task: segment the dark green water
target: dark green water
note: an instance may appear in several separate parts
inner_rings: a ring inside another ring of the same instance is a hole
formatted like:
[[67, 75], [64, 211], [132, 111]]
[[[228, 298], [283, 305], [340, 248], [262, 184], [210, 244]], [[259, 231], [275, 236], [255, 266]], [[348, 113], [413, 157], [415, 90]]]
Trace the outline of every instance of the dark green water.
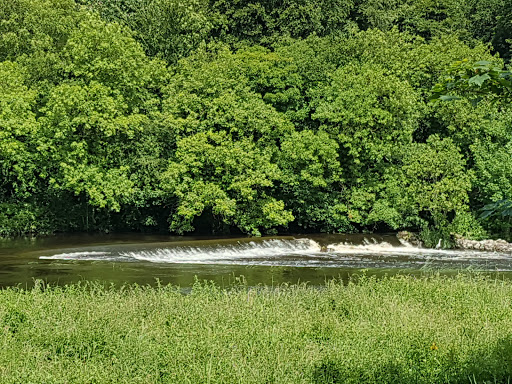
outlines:
[[229, 286], [242, 277], [249, 285], [265, 284], [270, 285], [305, 283], [318, 285], [334, 278], [346, 280], [350, 275], [363, 273], [380, 276], [400, 273], [417, 275], [434, 271], [451, 274], [470, 269], [512, 278], [512, 257], [508, 254], [484, 252], [427, 250], [400, 244], [394, 235], [316, 235], [250, 239], [246, 238], [213, 238], [181, 237], [130, 234], [118, 235], [65, 235], [33, 239], [0, 240], [0, 287], [19, 285], [29, 288], [37, 278], [49, 284], [66, 284], [92, 280], [117, 286], [127, 283], [136, 283], [141, 285], [172, 284], [184, 287], [190, 286], [196, 277], [202, 280], [212, 280], [223, 286]]

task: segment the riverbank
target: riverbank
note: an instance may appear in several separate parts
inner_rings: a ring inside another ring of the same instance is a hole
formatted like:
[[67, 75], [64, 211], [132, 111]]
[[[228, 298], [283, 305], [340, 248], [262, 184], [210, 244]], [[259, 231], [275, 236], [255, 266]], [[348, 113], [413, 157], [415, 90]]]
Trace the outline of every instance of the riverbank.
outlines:
[[512, 253], [512, 244], [504, 240], [500, 239], [495, 240], [491, 239], [479, 240], [481, 241], [466, 239], [459, 236], [455, 236], [454, 240], [454, 244], [456, 248], [460, 249], [469, 250], [480, 250], [492, 252]]
[[[434, 246], [435, 240], [429, 242], [432, 246], [429, 248], [443, 248], [448, 244], [447, 248], [451, 248], [463, 250], [471, 250], [493, 252], [508, 253], [512, 252], [512, 243], [502, 239], [488, 239], [478, 240], [468, 239], [456, 234], [451, 237], [450, 241], [444, 242], [442, 238], [437, 241], [437, 245]], [[406, 231], [400, 231], [396, 234], [397, 238], [403, 245], [419, 247], [429, 247], [421, 240], [421, 236], [417, 233]]]
[[346, 284], [330, 283], [321, 289], [301, 286], [248, 289], [243, 286], [225, 290], [211, 284], [195, 284], [190, 295], [184, 295], [174, 287], [109, 289], [91, 285], [73, 285], [62, 288], [47, 288], [40, 284], [33, 290], [8, 289], [0, 291], [0, 383], [30, 382], [65, 383], [358, 383], [507, 382], [512, 376], [512, 283], [473, 275], [461, 275], [456, 278], [434, 276], [419, 278], [401, 276], [376, 280], [363, 276]]

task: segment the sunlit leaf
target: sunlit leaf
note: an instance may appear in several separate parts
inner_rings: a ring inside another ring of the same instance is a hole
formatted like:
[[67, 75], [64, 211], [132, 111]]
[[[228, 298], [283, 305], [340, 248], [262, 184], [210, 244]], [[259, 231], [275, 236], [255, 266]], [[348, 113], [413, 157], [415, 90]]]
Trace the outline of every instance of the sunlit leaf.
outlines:
[[487, 80], [491, 78], [489, 75], [490, 74], [485, 74], [481, 75], [478, 75], [474, 76], [468, 80], [469, 85], [470, 84], [474, 84], [480, 87], [481, 87], [483, 83]]

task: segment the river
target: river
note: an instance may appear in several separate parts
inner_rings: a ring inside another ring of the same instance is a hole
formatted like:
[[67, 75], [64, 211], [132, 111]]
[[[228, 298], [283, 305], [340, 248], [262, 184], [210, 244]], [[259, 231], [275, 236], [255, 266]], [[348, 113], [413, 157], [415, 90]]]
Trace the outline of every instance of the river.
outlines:
[[195, 276], [201, 280], [211, 280], [222, 286], [228, 286], [242, 279], [249, 285], [295, 283], [321, 284], [330, 279], [346, 279], [351, 275], [365, 273], [369, 275], [418, 274], [439, 270], [442, 274], [452, 274], [468, 269], [501, 275], [508, 278], [512, 277], [512, 255], [503, 253], [471, 251], [423, 249], [400, 243], [394, 235], [316, 235], [261, 238], [223, 238], [129, 234], [87, 235], [61, 235], [37, 238], [23, 238], [0, 241], [0, 287], [13, 286], [31, 287], [37, 278], [51, 285], [62, 285], [84, 281], [98, 281], [103, 284], [119, 286], [132, 283], [143, 285], [171, 284], [187, 287], [194, 283]]

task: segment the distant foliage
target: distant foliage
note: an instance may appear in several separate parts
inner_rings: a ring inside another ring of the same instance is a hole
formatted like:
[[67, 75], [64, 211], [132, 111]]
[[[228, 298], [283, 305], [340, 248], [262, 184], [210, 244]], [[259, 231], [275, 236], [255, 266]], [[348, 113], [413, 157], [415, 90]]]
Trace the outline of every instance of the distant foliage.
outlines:
[[511, 43], [512, 35], [512, 3], [508, 2], [505, 2], [504, 6], [500, 8], [500, 12], [497, 18], [497, 24], [496, 31], [492, 39], [492, 43], [494, 48], [500, 55], [500, 56], [509, 61], [512, 57], [512, 41]]
[[133, 35], [142, 46], [147, 55], [159, 57], [173, 64], [182, 57], [191, 53], [202, 42], [207, 38], [213, 26], [214, 19], [208, 8], [208, 0], [189, 0], [185, 1], [177, 0], [77, 0], [77, 2], [85, 4], [88, 9], [98, 12], [103, 18], [110, 22], [114, 21], [127, 26], [133, 31]]
[[222, 39], [233, 43], [239, 41], [246, 42], [252, 44], [269, 44], [286, 37], [299, 38], [304, 38], [312, 34], [323, 36], [340, 33], [345, 28], [353, 24], [349, 16], [354, 7], [354, 0], [265, 0], [261, 1], [247, 0], [210, 0], [211, 7], [219, 16], [215, 33]]
[[454, 233], [480, 237], [484, 232], [508, 236], [508, 215], [482, 215], [481, 208], [512, 199], [511, 76], [505, 60], [509, 57], [510, 7], [504, 0], [466, 1], [354, 0], [208, 0], [0, 0], [0, 236], [59, 231], [108, 231], [117, 230], [265, 234], [293, 231], [335, 232], [409, 229], [449, 239]]
[[464, 1], [448, 0], [362, 0], [358, 3], [355, 19], [361, 29], [375, 28], [385, 31], [396, 27], [403, 32], [408, 32], [428, 39], [445, 35], [452, 34], [466, 40], [477, 40], [489, 42], [500, 32], [499, 21], [507, 2], [506, 0], [470, 0]]

